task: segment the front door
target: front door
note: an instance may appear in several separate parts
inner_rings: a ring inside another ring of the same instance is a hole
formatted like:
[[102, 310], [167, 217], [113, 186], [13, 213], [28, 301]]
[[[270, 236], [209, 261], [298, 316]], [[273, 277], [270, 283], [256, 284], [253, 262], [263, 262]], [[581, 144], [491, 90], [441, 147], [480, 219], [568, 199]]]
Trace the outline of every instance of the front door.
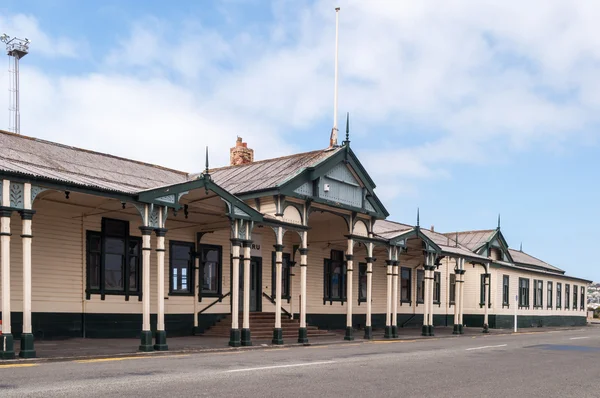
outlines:
[[[250, 312], [257, 312], [261, 311], [261, 286], [262, 282], [261, 277], [262, 259], [259, 257], [252, 257], [250, 267]], [[240, 285], [239, 303], [240, 313], [243, 313], [243, 304], [244, 268], [242, 264], [240, 267], [240, 278], [239, 287]]]

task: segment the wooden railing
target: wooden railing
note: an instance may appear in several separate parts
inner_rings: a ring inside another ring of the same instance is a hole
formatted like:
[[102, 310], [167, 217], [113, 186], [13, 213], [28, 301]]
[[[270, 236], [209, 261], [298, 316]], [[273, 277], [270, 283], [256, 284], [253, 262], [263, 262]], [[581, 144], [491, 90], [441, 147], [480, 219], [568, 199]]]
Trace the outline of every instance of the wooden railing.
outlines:
[[199, 310], [198, 315], [202, 314], [203, 313], [218, 303], [222, 302], [223, 299], [229, 296], [230, 296], [231, 292], [229, 292], [224, 295], [222, 295], [216, 300], [200, 311]]
[[[264, 292], [262, 292], [263, 297], [267, 298], [271, 303], [275, 305], [276, 303], [275, 299], [271, 296]], [[293, 318], [292, 314], [288, 311], [285, 308], [281, 307], [282, 312], [284, 313], [291, 319]]]

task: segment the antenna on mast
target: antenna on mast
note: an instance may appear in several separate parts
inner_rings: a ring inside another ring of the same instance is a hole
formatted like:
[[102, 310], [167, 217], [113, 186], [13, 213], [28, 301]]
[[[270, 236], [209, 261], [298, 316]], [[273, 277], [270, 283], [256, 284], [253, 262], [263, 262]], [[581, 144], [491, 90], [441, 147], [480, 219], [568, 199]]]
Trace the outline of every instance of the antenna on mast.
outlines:
[[0, 41], [6, 43], [6, 47], [7, 55], [13, 58], [12, 61], [9, 57], [9, 74], [10, 83], [9, 90], [10, 94], [9, 115], [9, 131], [12, 131], [17, 134], [20, 134], [20, 104], [19, 81], [19, 60], [28, 54], [30, 41], [28, 38], [22, 39], [15, 37], [11, 37], [6, 34], [2, 34], [0, 37]]
[[339, 30], [339, 15], [340, 7], [335, 7], [336, 15], [336, 21], [335, 56], [334, 89], [334, 104], [333, 127], [331, 132], [330, 141], [330, 148], [337, 146], [338, 127], [337, 122], [338, 100], [338, 52]]

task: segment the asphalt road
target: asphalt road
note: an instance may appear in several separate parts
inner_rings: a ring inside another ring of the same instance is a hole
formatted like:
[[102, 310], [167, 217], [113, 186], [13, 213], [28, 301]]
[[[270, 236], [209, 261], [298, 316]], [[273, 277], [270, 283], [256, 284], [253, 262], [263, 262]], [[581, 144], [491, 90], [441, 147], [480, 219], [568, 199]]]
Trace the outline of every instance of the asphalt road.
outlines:
[[575, 330], [543, 332], [513, 335], [465, 336], [424, 340], [336, 344], [319, 346], [179, 355], [175, 354], [162, 357], [128, 357], [116, 359], [30, 364], [0, 365], [0, 397], [169, 397], [295, 397], [299, 396], [336, 397], [504, 397], [600, 397], [600, 327], [587, 327]]

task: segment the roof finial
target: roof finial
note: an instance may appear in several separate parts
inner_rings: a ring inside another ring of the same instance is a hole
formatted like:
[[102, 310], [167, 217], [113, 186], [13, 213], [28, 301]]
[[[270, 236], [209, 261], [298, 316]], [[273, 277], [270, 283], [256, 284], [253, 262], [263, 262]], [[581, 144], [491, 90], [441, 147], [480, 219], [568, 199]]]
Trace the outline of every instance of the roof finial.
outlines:
[[458, 232], [455, 232], [455, 247], [458, 247]]
[[522, 241], [520, 245], [520, 250], [518, 251], [523, 252], [523, 250]]
[[346, 130], [346, 138], [345, 143], [347, 146], [350, 142], [349, 137], [349, 112], [347, 112]]
[[500, 230], [501, 223], [500, 212], [498, 215], [498, 222], [497, 229]]
[[208, 146], [206, 146], [206, 157], [205, 166], [205, 170], [204, 174], [207, 175], [209, 175], [209, 153]]
[[417, 225], [415, 226], [419, 227], [420, 225], [420, 215], [419, 208], [417, 208]]

